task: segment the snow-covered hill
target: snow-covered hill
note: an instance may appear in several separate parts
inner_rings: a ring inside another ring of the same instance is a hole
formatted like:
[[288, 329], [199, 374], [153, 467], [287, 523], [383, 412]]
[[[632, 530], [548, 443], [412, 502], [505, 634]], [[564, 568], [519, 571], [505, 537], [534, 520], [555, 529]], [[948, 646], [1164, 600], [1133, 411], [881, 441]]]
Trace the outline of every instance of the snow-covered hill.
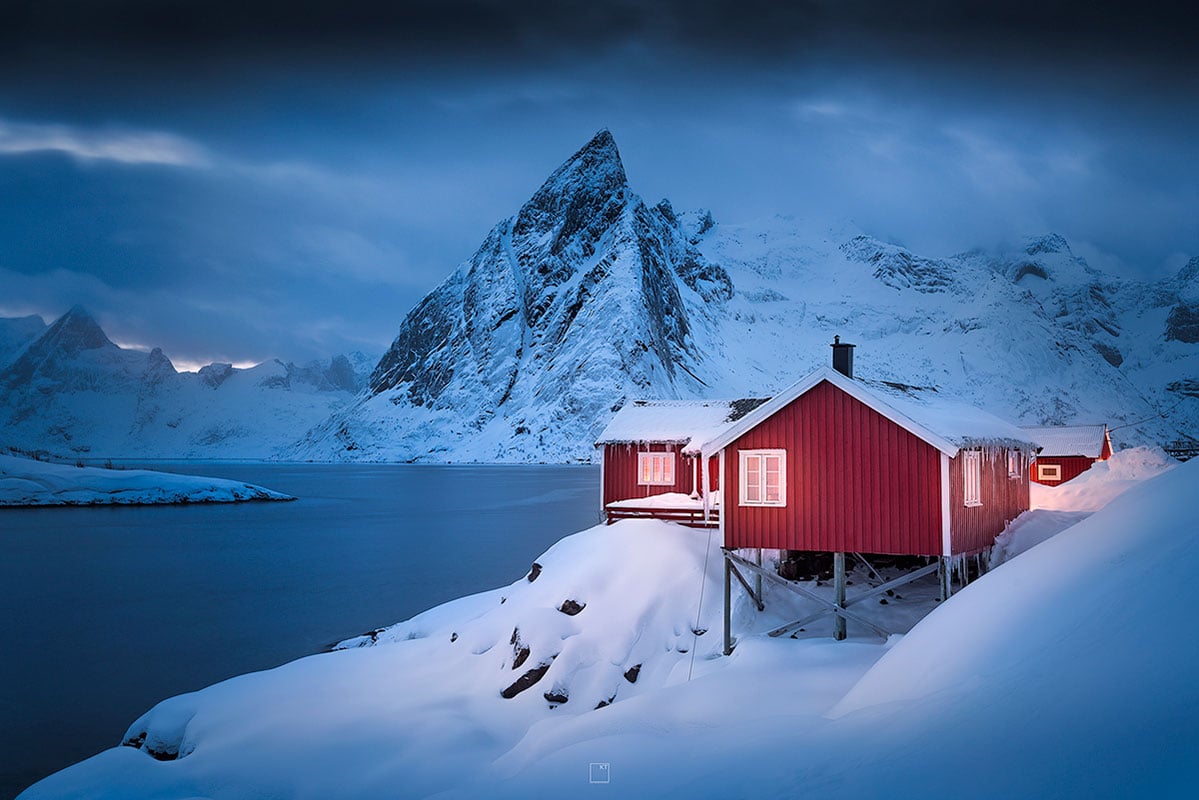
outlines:
[[[115, 747], [34, 785], [21, 798], [446, 797], [522, 798], [579, 794], [598, 776], [619, 797], [791, 797], [798, 791], [849, 798], [1189, 797], [1199, 776], [1199, 690], [1193, 678], [1199, 597], [1187, 587], [1199, 564], [1192, 506], [1199, 484], [1199, 461], [1139, 483], [1076, 525], [1010, 559], [938, 606], [905, 635], [883, 642], [850, 624], [850, 640], [769, 638], [763, 631], [811, 610], [790, 593], [768, 585], [761, 614], [735, 589], [736, 651], [720, 656], [720, 549], [706, 534], [659, 521], [633, 520], [591, 529], [561, 540], [510, 586], [451, 602], [357, 643], [368, 645], [307, 658], [164, 701], [136, 720]], [[914, 583], [888, 605], [873, 607], [893, 624], [921, 587]]]
[[119, 347], [113, 343], [87, 311], [76, 306], [47, 328], [38, 317], [4, 321], [0, 334], [14, 330], [25, 336], [11, 335], [10, 361], [0, 363], [0, 445], [66, 457], [224, 457], [265, 458], [352, 399], [364, 385], [368, 360], [359, 355], [354, 363], [346, 355], [300, 367], [274, 360], [243, 370], [227, 364], [211, 364], [194, 373], [179, 373], [159, 348], [148, 353]]
[[829, 229], [782, 217], [741, 225], [721, 225], [705, 212], [677, 214], [666, 200], [649, 206], [631, 190], [613, 138], [604, 130], [555, 172], [516, 215], [498, 224], [475, 254], [410, 312], [360, 400], [312, 431], [287, 455], [303, 459], [554, 461], [591, 458], [594, 436], [627, 399], [749, 396], [773, 393], [827, 360], [834, 333], [858, 345], [856, 363], [862, 376], [929, 385], [1024, 424], [1107, 422], [1114, 427], [1117, 444], [1159, 443], [1199, 432], [1199, 330], [1199, 257], [1170, 279], [1150, 286], [1103, 273], [1075, 254], [1062, 235], [1037, 235], [1007, 249], [929, 258], [847, 226]]

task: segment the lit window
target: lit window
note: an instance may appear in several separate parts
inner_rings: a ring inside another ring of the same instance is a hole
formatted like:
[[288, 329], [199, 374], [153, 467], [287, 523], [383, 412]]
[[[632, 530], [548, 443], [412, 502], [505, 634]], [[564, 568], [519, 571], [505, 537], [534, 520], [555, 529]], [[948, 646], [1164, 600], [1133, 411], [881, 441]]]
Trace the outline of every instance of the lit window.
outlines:
[[749, 506], [786, 506], [786, 450], [751, 450], [739, 451], [740, 505]]
[[675, 453], [663, 452], [653, 453], [643, 452], [638, 454], [639, 464], [639, 485], [675, 485]]
[[1007, 451], [1008, 472], [1009, 478], [1017, 478], [1021, 477], [1022, 473], [1020, 462], [1020, 451], [1012, 450]]
[[981, 452], [976, 450], [963, 451], [964, 505], [968, 507], [982, 506], [981, 495]]
[[1056, 464], [1037, 464], [1038, 476], [1038, 480], [1047, 481], [1061, 481], [1061, 466]]

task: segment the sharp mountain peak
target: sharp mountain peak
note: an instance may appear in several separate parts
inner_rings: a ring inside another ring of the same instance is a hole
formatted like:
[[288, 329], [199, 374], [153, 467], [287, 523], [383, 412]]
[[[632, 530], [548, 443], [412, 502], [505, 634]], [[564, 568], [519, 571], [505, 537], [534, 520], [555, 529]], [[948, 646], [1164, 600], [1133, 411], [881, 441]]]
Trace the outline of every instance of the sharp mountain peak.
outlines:
[[56, 321], [43, 335], [40, 341], [57, 349], [73, 352], [116, 346], [106, 335], [94, 317], [82, 305], [75, 305]]

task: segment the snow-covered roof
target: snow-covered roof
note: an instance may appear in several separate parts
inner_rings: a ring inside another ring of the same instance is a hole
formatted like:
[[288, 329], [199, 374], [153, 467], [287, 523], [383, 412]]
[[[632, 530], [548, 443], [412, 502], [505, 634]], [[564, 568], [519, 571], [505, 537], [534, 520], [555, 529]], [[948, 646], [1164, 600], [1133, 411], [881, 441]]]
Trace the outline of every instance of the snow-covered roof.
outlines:
[[1037, 446], [1035, 439], [1024, 430], [994, 415], [970, 405], [943, 397], [934, 389], [887, 382], [852, 379], [828, 367], [821, 367], [743, 417], [703, 444], [702, 451], [706, 454], [714, 454], [822, 382], [830, 383], [941, 451], [953, 457], [961, 448], [984, 445], [1003, 445], [1031, 449]]
[[597, 439], [596, 445], [631, 443], [664, 443], [684, 445], [684, 452], [698, 452], [701, 445], [768, 400], [762, 398], [747, 398], [732, 400], [636, 400], [628, 402], [620, 409]]
[[1106, 424], [1097, 425], [1024, 427], [1023, 430], [1040, 445], [1042, 449], [1038, 456], [1044, 457], [1065, 456], [1081, 456], [1098, 459], [1101, 455], [1105, 438]]

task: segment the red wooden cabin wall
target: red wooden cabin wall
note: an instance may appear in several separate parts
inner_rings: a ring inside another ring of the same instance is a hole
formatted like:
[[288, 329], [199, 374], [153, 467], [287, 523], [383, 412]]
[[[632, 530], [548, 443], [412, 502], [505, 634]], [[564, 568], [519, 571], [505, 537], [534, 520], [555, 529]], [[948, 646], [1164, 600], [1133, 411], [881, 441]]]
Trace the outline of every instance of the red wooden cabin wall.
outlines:
[[1028, 472], [1022, 468], [1018, 477], [1009, 477], [1006, 449], [983, 450], [981, 459], [980, 506], [966, 507], [964, 501], [963, 453], [950, 460], [949, 480], [952, 541], [952, 554], [974, 554], [993, 545], [995, 539], [1010, 521], [1030, 507]]
[[[673, 444], [606, 444], [603, 453], [603, 501], [605, 505], [613, 501], [645, 497], [672, 492], [692, 493], [693, 477], [698, 477], [698, 491], [703, 492], [702, 475], [694, 476], [694, 459], [681, 454], [682, 445]], [[674, 484], [657, 486], [639, 485], [638, 452], [672, 452], [676, 454]], [[718, 489], [718, 470], [713, 466], [711, 470], [711, 489]]]
[[[1038, 457], [1031, 466], [1029, 472], [1031, 480], [1044, 485], [1053, 486], [1059, 485], [1075, 478], [1088, 470], [1094, 463], [1096, 459], [1080, 456], [1058, 456], [1056, 457]], [[1061, 469], [1061, 480], [1041, 480], [1037, 478], [1037, 464], [1059, 465]]]
[[[723, 510], [726, 547], [927, 555], [941, 555], [940, 452], [828, 382], [821, 383], [729, 445], [725, 451], [726, 490]], [[739, 475], [739, 449], [785, 448], [787, 452], [786, 507], [748, 507], [738, 505]]]

